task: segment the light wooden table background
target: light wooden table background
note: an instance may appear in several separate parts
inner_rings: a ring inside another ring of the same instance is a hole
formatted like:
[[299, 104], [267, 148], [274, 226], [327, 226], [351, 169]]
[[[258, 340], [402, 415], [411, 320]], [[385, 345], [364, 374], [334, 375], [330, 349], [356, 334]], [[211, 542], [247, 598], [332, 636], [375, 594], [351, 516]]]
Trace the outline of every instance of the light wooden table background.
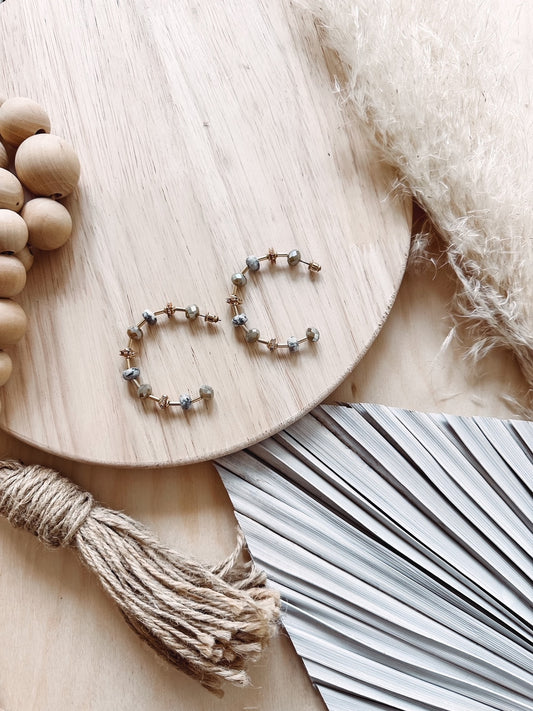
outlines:
[[[260, 663], [252, 671], [253, 686], [245, 690], [227, 689], [223, 701], [216, 699], [191, 680], [162, 663], [136, 639], [93, 578], [80, 564], [72, 551], [46, 551], [31, 536], [14, 530], [2, 519], [0, 530], [0, 707], [6, 711], [66, 711], [72, 709], [98, 711], [138, 709], [188, 711], [310, 711], [323, 708], [286, 636], [281, 631]], [[500, 352], [488, 357], [475, 377], [456, 349], [440, 350], [448, 329], [447, 304], [453, 286], [444, 273], [406, 274], [391, 314], [377, 339], [360, 364], [327, 401], [368, 401], [419, 409], [471, 415], [512, 416], [503, 395], [519, 396], [525, 386], [511, 358]], [[227, 496], [211, 464], [207, 463], [181, 468], [139, 470], [95, 467], [46, 454], [0, 433], [0, 454], [57, 467], [111, 507], [121, 509], [152, 527], [168, 544], [210, 562], [225, 556], [233, 547], [235, 522]], [[525, 46], [529, 23], [523, 15], [520, 26]]]

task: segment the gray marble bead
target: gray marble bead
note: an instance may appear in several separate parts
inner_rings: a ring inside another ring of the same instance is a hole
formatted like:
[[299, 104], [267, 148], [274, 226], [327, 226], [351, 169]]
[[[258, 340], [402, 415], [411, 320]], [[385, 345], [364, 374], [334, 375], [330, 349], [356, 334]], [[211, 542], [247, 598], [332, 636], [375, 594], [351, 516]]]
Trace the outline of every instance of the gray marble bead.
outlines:
[[248, 319], [245, 313], [238, 313], [240, 314], [236, 314], [232, 319], [232, 322], [235, 327], [244, 325], [247, 321]]
[[300, 262], [301, 258], [301, 254], [299, 250], [295, 249], [289, 252], [287, 258], [288, 264], [291, 266], [297, 265]]
[[254, 343], [257, 342], [260, 337], [260, 331], [256, 328], [251, 328], [246, 331], [245, 338], [246, 342], [250, 343]]
[[298, 339], [294, 336], [290, 336], [287, 340], [287, 345], [290, 352], [295, 352], [299, 350], [299, 344]]
[[135, 379], [139, 377], [140, 373], [140, 369], [136, 367], [130, 367], [122, 372], [122, 376], [125, 380], [130, 381]]
[[189, 410], [192, 404], [192, 400], [190, 396], [185, 394], [186, 395], [180, 395], [179, 398], [179, 402], [183, 410]]
[[260, 263], [259, 259], [255, 256], [251, 255], [246, 258], [246, 264], [249, 269], [249, 270], [254, 272], [259, 270], [260, 268]]
[[157, 318], [153, 312], [148, 310], [144, 310], [142, 314], [143, 319], [150, 325], [155, 325], [157, 322]]
[[317, 328], [313, 327], [309, 327], [306, 331], [306, 338], [311, 342], [316, 342], [320, 339], [320, 334]]
[[205, 400], [209, 400], [213, 399], [214, 395], [214, 391], [212, 387], [208, 385], [202, 385], [199, 389], [199, 394], [201, 398]]
[[200, 313], [199, 308], [196, 304], [191, 304], [186, 307], [185, 312], [186, 318], [192, 320], [196, 319]]
[[127, 329], [127, 333], [128, 337], [134, 340], [141, 340], [143, 336], [143, 333], [141, 329], [136, 326], [132, 326]]
[[149, 397], [152, 393], [152, 386], [146, 383], [139, 386], [138, 391], [137, 389], [137, 394], [140, 399], [144, 399]]
[[247, 282], [246, 276], [243, 274], [239, 272], [232, 274], [231, 280], [234, 285], [239, 287], [244, 286]]

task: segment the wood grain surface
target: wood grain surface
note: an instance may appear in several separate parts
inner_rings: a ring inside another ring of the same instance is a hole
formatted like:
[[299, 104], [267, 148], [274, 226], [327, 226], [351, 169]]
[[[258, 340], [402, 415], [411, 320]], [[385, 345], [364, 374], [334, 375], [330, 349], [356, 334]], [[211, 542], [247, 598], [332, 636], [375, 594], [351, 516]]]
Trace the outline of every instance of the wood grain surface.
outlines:
[[[65, 200], [74, 220], [74, 237], [59, 251], [38, 254], [20, 301], [30, 317], [27, 337], [13, 350], [14, 374], [0, 396], [3, 404], [0, 425], [4, 430], [44, 450], [81, 461], [135, 466], [180, 464], [211, 458], [248, 445], [287, 425], [322, 400], [343, 380], [373, 340], [390, 308], [404, 271], [409, 239], [410, 206], [391, 197], [392, 174], [379, 163], [348, 114], [343, 113], [335, 87], [340, 67], [323, 50], [312, 18], [287, 0], [233, 1], [228, 3], [90, 2], [16, 0], [0, 6], [0, 86], [5, 96], [26, 95], [41, 103], [51, 116], [53, 132], [68, 139], [78, 151], [83, 171], [77, 192]], [[264, 255], [272, 245], [280, 253], [297, 247], [305, 260], [317, 259], [323, 270], [312, 278], [304, 268], [266, 267], [250, 277], [244, 299], [250, 325], [282, 341], [315, 325], [322, 332], [320, 341], [293, 354], [244, 343], [242, 330], [233, 328], [226, 298], [231, 289], [230, 276], [244, 267], [247, 254]], [[145, 337], [136, 364], [156, 395], [196, 394], [205, 382], [216, 390], [212, 403], [161, 411], [153, 401], [141, 402], [120, 375], [126, 364], [117, 352], [128, 344], [127, 327], [142, 320], [143, 309], [163, 309], [168, 301], [181, 308], [191, 303], [222, 318], [218, 325], [186, 322], [182, 314], [160, 323]]]
[[[228, 688], [222, 701], [211, 696], [196, 683], [162, 663], [130, 632], [116, 609], [71, 551], [47, 551], [30, 535], [13, 529], [0, 519], [0, 709], [8, 711], [124, 711], [135, 708], [165, 711], [325, 711], [290, 644], [282, 630], [252, 674], [252, 687], [244, 690]], [[513, 360], [504, 353], [494, 353], [474, 372], [457, 348], [441, 349], [449, 325], [447, 305], [453, 286], [445, 273], [409, 274], [404, 279], [391, 313], [377, 338], [355, 370], [327, 400], [357, 400], [466, 415], [516, 416], [504, 396], [520, 397], [525, 385]], [[226, 493], [210, 464], [146, 469], [91, 465], [47, 454], [0, 431], [0, 455], [54, 466], [88, 489], [105, 504], [125, 511], [153, 528], [168, 545], [207, 561], [219, 560], [233, 548], [235, 520]], [[52, 255], [44, 271], [57, 288], [48, 298], [61, 305], [75, 293], [69, 262], [78, 259], [81, 237], [77, 232], [59, 277], [55, 267], [59, 255]], [[512, 41], [520, 29], [521, 69], [529, 74], [533, 11], [522, 3], [519, 23], [515, 5], [502, 4], [504, 20], [513, 24]], [[52, 417], [47, 382], [34, 404], [44, 422]], [[37, 73], [33, 80], [41, 93], [36, 97], [46, 103], [47, 86], [63, 80]], [[4, 9], [25, 6], [21, 1], [8, 0], [0, 5], [0, 22], [5, 23]], [[113, 213], [118, 199], [113, 193], [101, 201], [105, 211]], [[29, 65], [23, 52], [17, 54], [22, 65], [0, 69], [14, 73]], [[68, 112], [64, 106], [61, 132], [68, 136]], [[22, 71], [28, 88], [32, 88], [32, 78]], [[79, 2], [78, 10], [86, 13], [88, 4]], [[85, 355], [81, 365], [91, 364], [90, 354]], [[32, 367], [44, 365], [35, 355]], [[100, 304], [90, 323], [103, 312]], [[14, 352], [21, 368], [22, 351]], [[56, 425], [60, 430], [68, 424], [58, 420]], [[94, 280], [100, 278], [92, 266]], [[95, 440], [103, 434], [95, 429]], [[246, 32], [243, 19], [238, 26]], [[105, 140], [99, 149], [105, 154]], [[372, 182], [365, 187], [372, 193]], [[98, 373], [90, 375], [96, 383]]]

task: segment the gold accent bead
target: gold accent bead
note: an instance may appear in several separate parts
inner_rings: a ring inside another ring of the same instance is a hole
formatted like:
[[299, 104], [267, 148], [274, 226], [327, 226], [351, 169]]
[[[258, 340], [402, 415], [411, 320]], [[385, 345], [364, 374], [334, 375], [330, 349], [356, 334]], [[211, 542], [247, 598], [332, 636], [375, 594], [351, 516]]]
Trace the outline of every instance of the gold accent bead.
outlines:
[[172, 303], [168, 302], [165, 307], [164, 311], [169, 319], [170, 318], [174, 315], [175, 309]]
[[270, 247], [268, 253], [268, 258], [272, 264], [275, 264], [277, 259], [277, 254], [273, 247]]
[[270, 351], [273, 351], [277, 349], [278, 347], [278, 343], [276, 338], [273, 338], [268, 341], [267, 346]]
[[230, 296], [226, 298], [226, 303], [233, 305], [239, 305], [243, 303], [243, 299], [234, 294], [231, 294]]
[[314, 261], [311, 261], [308, 266], [308, 270], [315, 273], [319, 272], [321, 269], [321, 265]]
[[204, 321], [210, 323], [216, 323], [220, 321], [220, 318], [216, 315], [209, 313], [207, 313], [204, 317]]
[[129, 348], [124, 348], [120, 350], [119, 355], [123, 356], [126, 358], [132, 358], [136, 356], [136, 352]]
[[163, 395], [159, 398], [158, 402], [158, 406], [162, 409], [167, 409], [170, 405], [170, 400], [169, 396], [165, 395]]

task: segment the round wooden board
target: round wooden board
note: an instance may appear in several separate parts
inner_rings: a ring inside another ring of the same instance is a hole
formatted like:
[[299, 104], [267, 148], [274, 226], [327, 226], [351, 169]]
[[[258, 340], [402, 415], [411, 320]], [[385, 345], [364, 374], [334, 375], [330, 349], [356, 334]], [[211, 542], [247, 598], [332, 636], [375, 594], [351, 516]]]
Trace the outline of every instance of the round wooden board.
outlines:
[[[65, 201], [74, 218], [74, 234], [69, 243], [56, 252], [38, 254], [20, 301], [31, 318], [26, 338], [10, 351], [15, 363], [14, 375], [2, 391], [1, 427], [22, 440], [61, 456], [88, 462], [136, 466], [181, 464], [220, 456], [264, 438], [295, 420], [332, 392], [367, 350], [389, 311], [403, 273], [409, 245], [410, 205], [390, 197], [392, 179], [341, 106], [334, 82], [340, 69], [322, 47], [311, 17], [285, 0], [217, 3], [138, 1], [126, 3], [16, 0], [0, 6], [0, 91], [5, 96], [26, 95], [40, 102], [50, 113], [53, 132], [70, 139], [81, 158], [82, 176], [77, 192]], [[125, 363], [118, 353], [128, 343], [126, 328], [141, 319], [143, 309], [161, 309], [170, 301], [177, 307], [193, 303], [222, 317], [217, 325], [165, 318], [145, 337], [137, 363], [156, 394], [196, 393], [203, 382], [215, 387], [215, 400], [189, 409], [160, 410], [154, 402], [141, 402], [120, 375]], [[250, 278], [245, 295], [249, 323], [268, 337], [304, 336], [307, 325], [317, 326], [322, 336], [318, 344], [304, 344], [297, 355], [244, 344], [241, 330], [233, 328], [227, 299], [231, 274], [243, 267], [247, 254], [265, 254], [271, 246], [281, 253], [299, 247], [304, 259], [320, 261], [322, 271], [312, 277], [303, 267], [265, 266]]]

